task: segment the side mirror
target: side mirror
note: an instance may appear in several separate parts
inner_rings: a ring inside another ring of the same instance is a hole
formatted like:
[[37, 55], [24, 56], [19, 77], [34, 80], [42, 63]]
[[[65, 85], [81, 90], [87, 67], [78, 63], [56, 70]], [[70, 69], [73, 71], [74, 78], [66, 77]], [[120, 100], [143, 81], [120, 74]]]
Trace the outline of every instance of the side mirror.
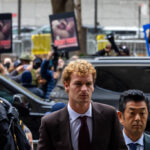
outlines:
[[23, 101], [20, 95], [18, 94], [17, 96], [17, 94], [13, 96], [13, 105], [20, 105], [24, 102]]
[[20, 117], [21, 116], [25, 116], [29, 115], [29, 113], [31, 110], [31, 106], [28, 100], [27, 101], [27, 97], [21, 94], [17, 94], [13, 96], [13, 105], [18, 109]]

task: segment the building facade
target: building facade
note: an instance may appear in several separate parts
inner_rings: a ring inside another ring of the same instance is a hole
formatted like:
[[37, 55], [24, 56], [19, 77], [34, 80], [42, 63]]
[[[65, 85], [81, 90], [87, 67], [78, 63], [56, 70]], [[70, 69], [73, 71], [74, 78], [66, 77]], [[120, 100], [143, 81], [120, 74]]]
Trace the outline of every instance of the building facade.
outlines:
[[[140, 22], [141, 20], [141, 26], [150, 22], [149, 11], [149, 4], [150, 0], [101, 0], [97, 0], [97, 16], [98, 23], [102, 26], [139, 26], [139, 7], [143, 8], [142, 9], [142, 12]], [[22, 1], [21, 22], [22, 25], [43, 26], [41, 25], [49, 24], [49, 20], [48, 15], [52, 14], [52, 9], [51, 5], [50, 0], [20, 0]], [[82, 24], [87, 25], [94, 25], [95, 5], [95, 0], [81, 0], [82, 16]], [[15, 14], [13, 18], [13, 24], [17, 26], [18, 6], [18, 0], [0, 0], [0, 13], [10, 12], [14, 14]]]

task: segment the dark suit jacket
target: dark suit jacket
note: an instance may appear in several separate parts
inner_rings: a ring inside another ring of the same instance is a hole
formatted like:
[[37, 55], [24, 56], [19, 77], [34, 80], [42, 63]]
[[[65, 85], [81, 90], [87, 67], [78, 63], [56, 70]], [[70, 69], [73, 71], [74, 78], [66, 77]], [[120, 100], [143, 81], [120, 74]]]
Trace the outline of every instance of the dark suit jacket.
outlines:
[[145, 133], [144, 134], [144, 150], [150, 150], [150, 135], [149, 135]]
[[[117, 114], [114, 108], [110, 106], [98, 103], [93, 103], [92, 101], [92, 115], [93, 131], [91, 147], [91, 150], [127, 150], [122, 134]], [[69, 115], [68, 112], [67, 107], [55, 112], [43, 117], [41, 122], [41, 126], [39, 132], [40, 132], [40, 136], [38, 144], [38, 150], [73, 150], [70, 131]]]

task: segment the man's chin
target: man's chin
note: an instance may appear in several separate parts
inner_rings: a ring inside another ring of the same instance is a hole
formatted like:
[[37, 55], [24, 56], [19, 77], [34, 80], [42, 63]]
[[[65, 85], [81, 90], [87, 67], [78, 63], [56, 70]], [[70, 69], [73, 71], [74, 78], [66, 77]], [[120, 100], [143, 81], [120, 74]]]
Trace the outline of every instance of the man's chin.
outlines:
[[143, 132], [144, 131], [140, 128], [133, 128], [133, 134], [136, 135], [141, 135]]
[[90, 100], [88, 99], [81, 99], [81, 97], [79, 102], [84, 104], [85, 103], [90, 103]]

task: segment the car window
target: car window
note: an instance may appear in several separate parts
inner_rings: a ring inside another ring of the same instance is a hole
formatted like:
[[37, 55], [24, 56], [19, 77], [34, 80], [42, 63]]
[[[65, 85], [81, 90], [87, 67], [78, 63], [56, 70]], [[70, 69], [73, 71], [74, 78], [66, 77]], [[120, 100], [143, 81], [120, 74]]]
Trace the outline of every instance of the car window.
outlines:
[[13, 30], [13, 34], [17, 34], [18, 32], [17, 28], [14, 28]]
[[42, 33], [50, 33], [50, 27], [47, 27], [43, 29]]
[[146, 93], [150, 93], [150, 87], [149, 89], [150, 83], [150, 67], [129, 67], [121, 66], [123, 67], [111, 66], [113, 67], [108, 66], [110, 67], [96, 67], [97, 73], [97, 78], [95, 84], [100, 87], [105, 89], [114, 91], [119, 92], [123, 92], [124, 90], [133, 89], [137, 89], [142, 90]]
[[32, 33], [33, 35], [36, 34], [47, 34], [51, 33], [51, 31], [50, 26], [46, 26], [39, 28], [33, 31]]
[[8, 87], [6, 85], [0, 84], [0, 97], [5, 98], [3, 99], [7, 99], [11, 104], [13, 101], [13, 97], [14, 93], [8, 89]]
[[136, 31], [113, 31], [114, 34], [123, 35], [125, 36], [128, 35], [126, 36], [131, 35], [136, 35]]

